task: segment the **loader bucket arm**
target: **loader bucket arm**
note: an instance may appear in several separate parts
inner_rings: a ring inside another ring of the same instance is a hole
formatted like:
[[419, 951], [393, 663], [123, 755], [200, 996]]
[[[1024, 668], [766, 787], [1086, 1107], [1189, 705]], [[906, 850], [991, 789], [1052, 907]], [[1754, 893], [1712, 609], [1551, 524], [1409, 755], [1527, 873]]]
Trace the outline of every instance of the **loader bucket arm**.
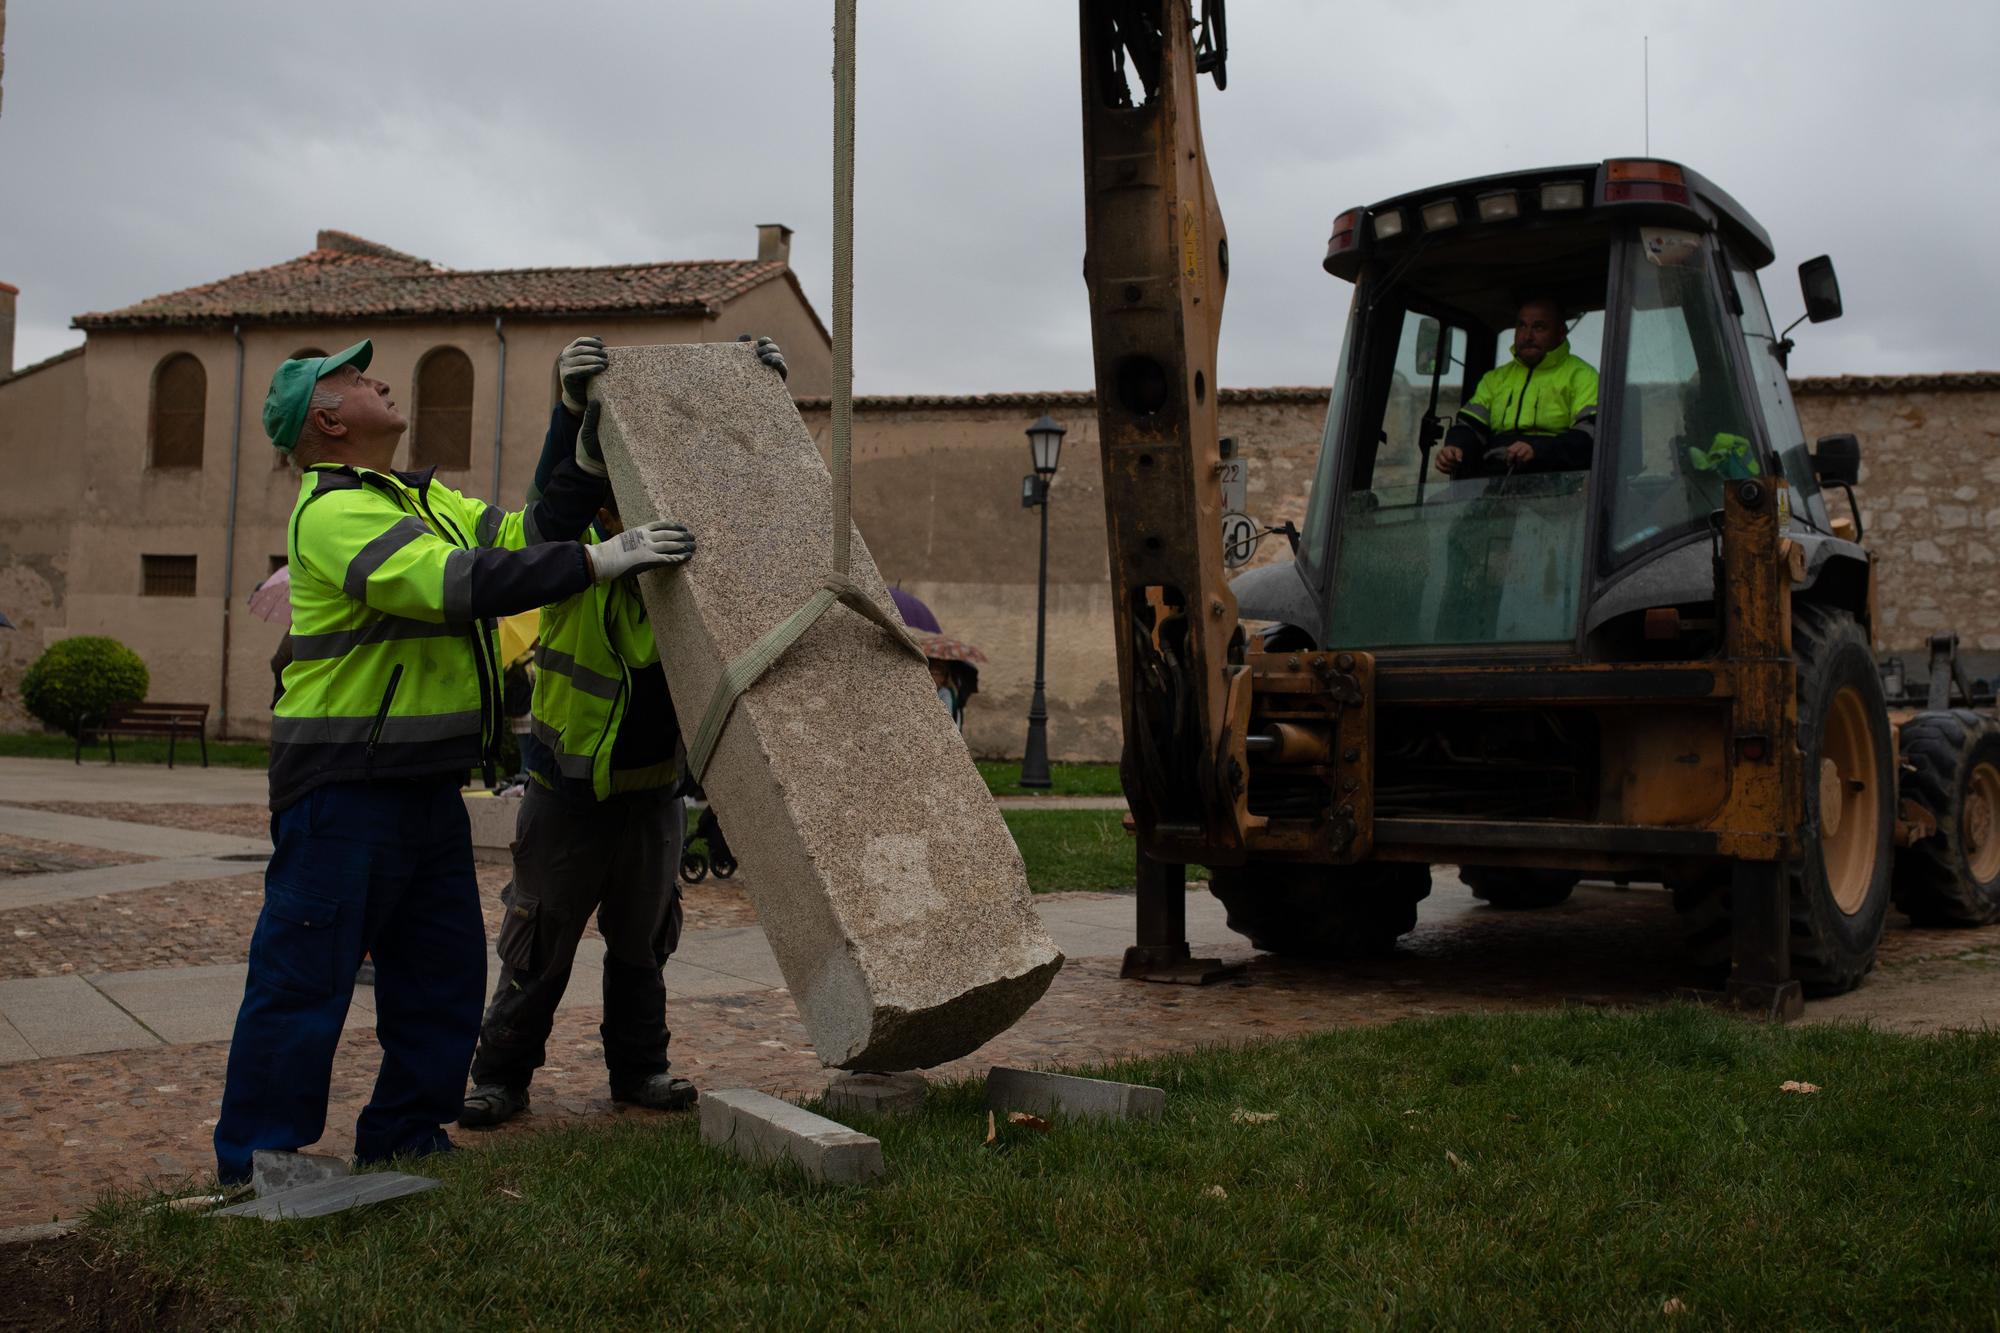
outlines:
[[1231, 689], [1241, 661], [1236, 603], [1224, 579], [1215, 366], [1228, 259], [1227, 240], [1203, 150], [1196, 96], [1197, 68], [1217, 65], [1200, 50], [1188, 0], [1083, 0], [1081, 7], [1083, 126], [1087, 244], [1085, 274], [1091, 309], [1098, 416], [1125, 742], [1120, 770], [1143, 848], [1169, 861], [1191, 847], [1238, 848], [1247, 680]]

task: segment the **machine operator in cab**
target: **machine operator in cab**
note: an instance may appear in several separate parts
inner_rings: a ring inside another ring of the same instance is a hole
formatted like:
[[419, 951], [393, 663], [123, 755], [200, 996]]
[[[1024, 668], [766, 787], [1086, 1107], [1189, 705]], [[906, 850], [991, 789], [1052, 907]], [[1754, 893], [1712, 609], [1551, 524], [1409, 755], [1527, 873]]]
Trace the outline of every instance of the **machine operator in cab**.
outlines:
[[1512, 359], [1482, 376], [1470, 401], [1461, 407], [1437, 454], [1436, 469], [1450, 478], [1510, 472], [1587, 470], [1596, 435], [1598, 372], [1569, 350], [1565, 312], [1556, 299], [1537, 296], [1519, 306]]

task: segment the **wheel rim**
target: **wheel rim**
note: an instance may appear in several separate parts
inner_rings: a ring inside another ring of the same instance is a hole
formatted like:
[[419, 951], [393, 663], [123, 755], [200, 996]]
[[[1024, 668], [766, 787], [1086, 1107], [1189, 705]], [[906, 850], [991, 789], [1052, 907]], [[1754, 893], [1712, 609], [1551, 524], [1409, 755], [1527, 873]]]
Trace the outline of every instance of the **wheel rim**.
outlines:
[[[1880, 831], [1877, 813], [1879, 797], [1875, 747], [1868, 709], [1859, 691], [1850, 686], [1839, 689], [1827, 712], [1821, 749], [1820, 796], [1821, 854], [1831, 894], [1841, 913], [1852, 916], [1862, 908], [1875, 874]], [[1997, 771], [1995, 793], [2000, 795], [2000, 775]]]
[[1983, 884], [2000, 875], [2000, 769], [1988, 761], [1975, 764], [1969, 776], [1962, 814], [1962, 843], [1968, 865], [1975, 880]]

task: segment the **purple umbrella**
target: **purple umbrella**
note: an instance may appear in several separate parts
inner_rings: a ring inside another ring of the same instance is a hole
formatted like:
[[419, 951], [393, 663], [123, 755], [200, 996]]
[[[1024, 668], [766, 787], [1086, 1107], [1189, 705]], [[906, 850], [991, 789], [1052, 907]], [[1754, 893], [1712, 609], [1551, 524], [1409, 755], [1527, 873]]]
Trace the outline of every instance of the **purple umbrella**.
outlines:
[[890, 590], [893, 602], [905, 625], [912, 630], [934, 634], [941, 633], [941, 627], [935, 616], [921, 600], [897, 586]]

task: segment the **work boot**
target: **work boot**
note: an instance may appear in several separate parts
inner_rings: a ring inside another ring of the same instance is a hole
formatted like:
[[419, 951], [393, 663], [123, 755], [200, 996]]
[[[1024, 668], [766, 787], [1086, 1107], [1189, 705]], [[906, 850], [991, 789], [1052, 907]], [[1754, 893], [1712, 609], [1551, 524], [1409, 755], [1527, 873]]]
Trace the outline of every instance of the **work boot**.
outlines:
[[526, 1088], [515, 1089], [496, 1084], [476, 1086], [465, 1099], [458, 1123], [465, 1128], [489, 1128], [497, 1126], [528, 1108], [529, 1094]]
[[630, 1104], [661, 1111], [675, 1111], [687, 1109], [698, 1101], [698, 1091], [690, 1081], [663, 1072], [650, 1076], [638, 1083], [624, 1086], [614, 1085], [612, 1089], [613, 1102]]

